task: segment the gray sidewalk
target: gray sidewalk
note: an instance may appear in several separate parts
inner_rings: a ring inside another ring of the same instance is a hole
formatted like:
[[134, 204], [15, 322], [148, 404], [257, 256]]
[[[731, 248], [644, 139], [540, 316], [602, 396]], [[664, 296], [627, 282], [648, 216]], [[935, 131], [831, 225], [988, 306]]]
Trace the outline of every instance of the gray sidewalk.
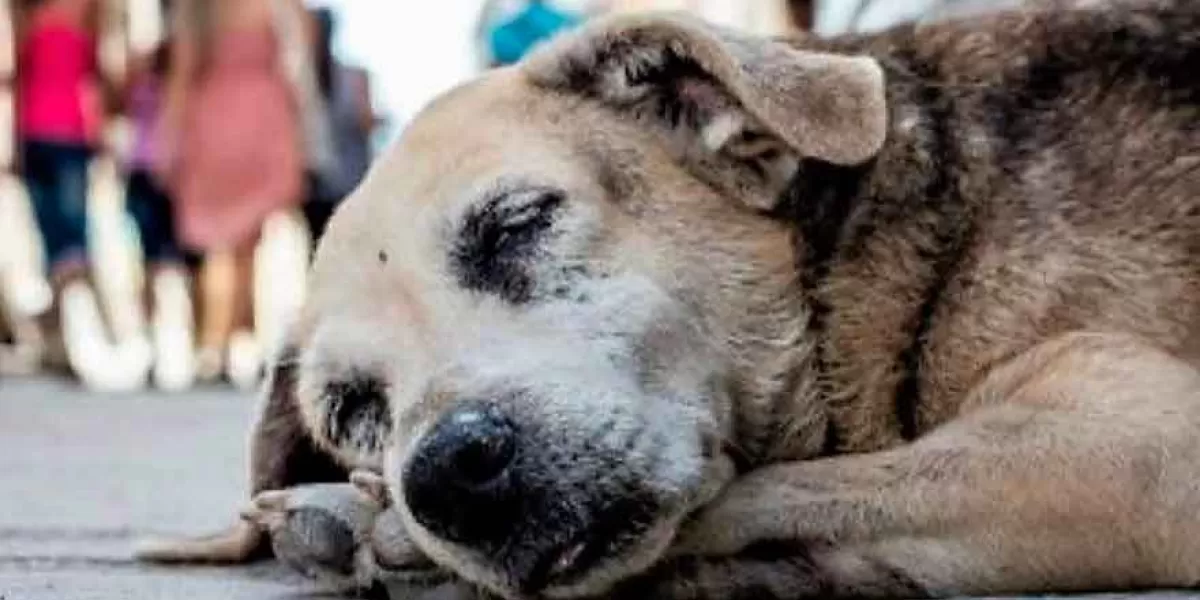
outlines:
[[[226, 391], [203, 391], [181, 395], [94, 396], [62, 382], [0, 380], [0, 600], [188, 600], [326, 600], [315, 586], [268, 562], [245, 568], [156, 568], [134, 563], [128, 556], [137, 537], [155, 533], [200, 533], [226, 525], [243, 499], [246, 432], [255, 399]], [[1139, 599], [1200, 597], [1164, 593], [1141, 595]]]
[[60, 381], [0, 381], [0, 596], [3, 600], [78, 599], [255, 599], [314, 598], [314, 587], [269, 562], [242, 569], [209, 568], [187, 569], [153, 568], [131, 562], [129, 552], [138, 536], [154, 533], [195, 533], [226, 525], [243, 499], [245, 433], [254, 398], [225, 391], [202, 391], [183, 395], [93, 396]]

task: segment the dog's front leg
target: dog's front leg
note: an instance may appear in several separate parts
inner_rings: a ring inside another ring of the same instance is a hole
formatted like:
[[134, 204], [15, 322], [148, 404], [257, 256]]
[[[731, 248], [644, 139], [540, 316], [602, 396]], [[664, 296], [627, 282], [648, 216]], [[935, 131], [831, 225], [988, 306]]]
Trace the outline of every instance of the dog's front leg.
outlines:
[[621, 598], [714, 599], [749, 597], [765, 599], [849, 596], [936, 596], [1195, 585], [1200, 579], [1200, 446], [1200, 374], [1190, 365], [1127, 337], [1075, 334], [1047, 343], [995, 371], [964, 401], [961, 416], [909, 445], [884, 452], [770, 466], [740, 479], [682, 531], [673, 557], [617, 594]]
[[243, 517], [268, 534], [275, 557], [296, 571], [341, 591], [355, 593], [376, 589], [386, 591], [391, 598], [420, 598], [455, 581], [449, 573], [439, 568], [418, 549], [409, 536], [381, 478], [372, 471], [355, 471], [349, 483], [310, 484], [263, 492], [257, 496], [243, 512]]
[[[249, 497], [254, 498], [266, 492], [281, 491], [293, 486], [315, 483], [345, 482], [351, 471], [334, 456], [319, 447], [306, 427], [295, 395], [298, 363], [297, 349], [289, 347], [274, 364], [264, 384], [264, 395], [257, 409], [249, 441]], [[205, 535], [143, 540], [133, 552], [139, 560], [158, 563], [242, 563], [269, 555], [269, 544], [263, 530], [245, 519], [237, 519], [221, 531]]]

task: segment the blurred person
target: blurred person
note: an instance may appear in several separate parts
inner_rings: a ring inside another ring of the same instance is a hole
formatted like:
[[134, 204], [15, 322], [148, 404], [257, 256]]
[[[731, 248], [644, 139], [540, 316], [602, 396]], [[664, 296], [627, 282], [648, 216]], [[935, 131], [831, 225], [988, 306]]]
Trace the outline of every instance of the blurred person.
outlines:
[[550, 38], [561, 31], [574, 27], [590, 15], [607, 9], [607, 2], [585, 3], [588, 13], [577, 13], [555, 3], [545, 0], [523, 0], [515, 3], [511, 0], [485, 0], [476, 30], [483, 43], [486, 66], [490, 68], [514, 64], [536, 45]]
[[[265, 220], [280, 210], [298, 208], [303, 199], [305, 160], [301, 97], [288, 71], [289, 56], [300, 55], [307, 61], [310, 35], [306, 11], [299, 0], [179, 0], [173, 10], [171, 63], [159, 132], [163, 174], [176, 204], [177, 230], [180, 242], [203, 255], [198, 367], [205, 379], [223, 374], [238, 386], [252, 386], [260, 374], [261, 350], [254, 334], [253, 273], [255, 252]], [[285, 30], [280, 21], [306, 24]]]
[[160, 181], [157, 161], [161, 158], [155, 135], [161, 110], [163, 89], [170, 55], [169, 40], [163, 40], [145, 56], [138, 58], [134, 65], [125, 103], [133, 128], [133, 145], [124, 163], [126, 179], [126, 207], [137, 227], [146, 274], [143, 295], [143, 313], [149, 316], [150, 335], [155, 351], [152, 374], [155, 383], [160, 389], [179, 390], [190, 387], [195, 376], [192, 303], [190, 298], [188, 269], [183, 251], [178, 244], [172, 202], [166, 186]]
[[[10, 0], [0, 0], [0, 210], [10, 206], [12, 179], [11, 169], [14, 165], [15, 147], [15, 131], [12, 127], [13, 95], [10, 82], [15, 72], [14, 26], [12, 9]], [[21, 329], [31, 330], [28, 321], [14, 310], [12, 295], [14, 290], [10, 276], [12, 270], [10, 249], [6, 247], [0, 254], [0, 375], [30, 370], [31, 361], [20, 356], [22, 347], [29, 347], [28, 342], [23, 341]], [[16, 368], [24, 363], [24, 368]]]
[[90, 387], [101, 389], [130, 389], [140, 384], [138, 371], [128, 366], [141, 362], [142, 349], [133, 344], [112, 345], [91, 277], [88, 253], [88, 221], [89, 167], [100, 145], [110, 81], [102, 71], [99, 58], [103, 0], [18, 0], [16, 91], [20, 173], [28, 191], [43, 244], [53, 295], [51, 306], [43, 313], [41, 326], [45, 335], [47, 366], [71, 371]]
[[314, 66], [317, 85], [323, 99], [337, 166], [322, 173], [311, 173], [310, 192], [303, 210], [313, 241], [319, 239], [334, 209], [360, 182], [372, 160], [370, 137], [379, 121], [373, 109], [369, 74], [363, 69], [344, 64], [334, 54], [333, 41], [337, 26], [336, 14], [326, 6], [312, 10], [315, 25]]

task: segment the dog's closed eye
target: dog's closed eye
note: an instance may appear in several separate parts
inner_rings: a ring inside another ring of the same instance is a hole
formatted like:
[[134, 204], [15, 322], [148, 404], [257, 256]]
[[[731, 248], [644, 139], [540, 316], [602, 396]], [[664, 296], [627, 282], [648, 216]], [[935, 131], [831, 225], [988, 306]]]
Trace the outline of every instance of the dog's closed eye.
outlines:
[[451, 250], [451, 265], [461, 285], [467, 289], [494, 294], [512, 303], [522, 303], [531, 299], [534, 283], [528, 267], [529, 261], [537, 255], [538, 243], [552, 226], [556, 211], [563, 204], [564, 194], [559, 190], [551, 188], [527, 188], [500, 194], [470, 209], [464, 217]]

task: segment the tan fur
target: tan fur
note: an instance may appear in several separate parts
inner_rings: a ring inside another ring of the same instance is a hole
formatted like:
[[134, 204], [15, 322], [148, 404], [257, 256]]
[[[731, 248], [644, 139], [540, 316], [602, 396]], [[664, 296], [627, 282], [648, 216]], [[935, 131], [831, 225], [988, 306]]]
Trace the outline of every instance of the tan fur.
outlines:
[[[256, 436], [255, 492], [314, 480], [318, 456], [331, 479], [352, 466], [380, 471], [411, 541], [445, 570], [502, 597], [731, 598], [984, 594], [1191, 585], [1200, 581], [1197, 481], [1200, 469], [1200, 196], [1200, 87], [1185, 66], [1200, 53], [1200, 10], [1184, 2], [1127, 7], [1020, 12], [835, 39], [762, 40], [672, 15], [606, 19], [550, 44], [518, 67], [496, 70], [428, 106], [333, 219], [316, 258], [307, 310], [268, 394]], [[562, 436], [529, 451], [574, 457], [555, 471], [571, 501], [589, 501], [618, 475], [663, 495], [659, 513], [637, 539], [568, 580], [529, 581], [513, 570], [517, 559], [441, 539], [406, 507], [402, 475], [423, 435], [462, 400], [483, 395], [534, 429], [543, 424]], [[501, 274], [473, 221], [492, 203], [520, 202], [530, 187], [556, 189], [564, 199], [535, 249]], [[613, 465], [578, 482], [578, 439], [600, 440], [589, 448]]]

